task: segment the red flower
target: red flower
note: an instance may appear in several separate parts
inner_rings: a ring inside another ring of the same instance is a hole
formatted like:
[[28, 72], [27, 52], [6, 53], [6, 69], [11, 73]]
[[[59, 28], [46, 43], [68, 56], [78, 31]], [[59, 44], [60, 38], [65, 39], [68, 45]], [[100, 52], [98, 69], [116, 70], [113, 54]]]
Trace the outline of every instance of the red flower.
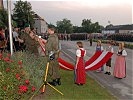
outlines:
[[11, 54], [7, 54], [7, 55], [10, 59], [11, 55]]
[[24, 85], [20, 85], [19, 88], [18, 94], [19, 92], [19, 94], [22, 93], [26, 93], [28, 91], [28, 87]]
[[18, 64], [21, 65], [22, 65], [22, 61], [18, 61]]
[[29, 80], [25, 80], [25, 82], [28, 86], [30, 82]]
[[7, 87], [5, 86], [3, 86], [3, 90], [6, 91], [7, 89]]
[[9, 72], [10, 70], [10, 68], [6, 68], [6, 72]]
[[36, 89], [33, 85], [32, 87], [32, 91], [33, 93]]
[[4, 58], [4, 61], [8, 63], [13, 62], [9, 57], [5, 57], [7, 58]]
[[17, 73], [16, 76], [17, 79], [20, 80], [20, 74]]
[[7, 57], [3, 59], [5, 60], [3, 61], [9, 62], [11, 60]]

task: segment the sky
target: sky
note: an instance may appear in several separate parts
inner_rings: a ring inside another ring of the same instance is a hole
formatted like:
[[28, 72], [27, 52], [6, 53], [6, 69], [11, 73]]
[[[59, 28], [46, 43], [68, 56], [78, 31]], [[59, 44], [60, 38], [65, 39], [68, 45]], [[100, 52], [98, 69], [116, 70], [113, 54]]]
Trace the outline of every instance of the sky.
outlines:
[[[56, 25], [57, 20], [58, 21], [60, 21], [65, 18], [72, 21], [71, 22], [72, 24], [77, 26], [81, 26], [82, 20], [85, 19], [91, 19], [92, 22], [99, 22], [99, 24], [105, 26], [109, 24], [109, 22], [114, 25], [132, 24], [133, 9], [132, 6], [133, 1], [131, 0], [57, 0], [59, 1], [55, 0], [28, 0], [27, 1], [31, 3], [33, 11], [43, 18], [47, 23], [50, 23]], [[14, 8], [13, 3], [17, 0], [14, 0], [12, 3], [12, 9]], [[22, 1], [26, 1], [26, 0], [22, 0]]]

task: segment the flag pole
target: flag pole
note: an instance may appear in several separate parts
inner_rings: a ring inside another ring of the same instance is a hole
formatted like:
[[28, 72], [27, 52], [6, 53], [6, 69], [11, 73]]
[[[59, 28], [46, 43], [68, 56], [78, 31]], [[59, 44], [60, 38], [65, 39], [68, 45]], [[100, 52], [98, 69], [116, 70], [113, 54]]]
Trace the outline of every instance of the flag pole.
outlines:
[[12, 30], [11, 17], [11, 0], [7, 0], [7, 4], [8, 12], [8, 21], [9, 29], [9, 33], [10, 47], [10, 52], [12, 56], [13, 53], [13, 43], [12, 34]]

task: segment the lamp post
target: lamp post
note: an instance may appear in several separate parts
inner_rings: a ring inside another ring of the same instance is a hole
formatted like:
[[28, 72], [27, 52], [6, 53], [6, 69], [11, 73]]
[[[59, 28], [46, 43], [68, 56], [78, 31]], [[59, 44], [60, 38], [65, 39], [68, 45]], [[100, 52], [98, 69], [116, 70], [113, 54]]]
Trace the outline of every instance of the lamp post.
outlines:
[[12, 34], [12, 30], [11, 17], [11, 0], [7, 0], [7, 4], [8, 12], [8, 21], [9, 29], [9, 33], [10, 47], [10, 52], [12, 56], [13, 53], [13, 43]]

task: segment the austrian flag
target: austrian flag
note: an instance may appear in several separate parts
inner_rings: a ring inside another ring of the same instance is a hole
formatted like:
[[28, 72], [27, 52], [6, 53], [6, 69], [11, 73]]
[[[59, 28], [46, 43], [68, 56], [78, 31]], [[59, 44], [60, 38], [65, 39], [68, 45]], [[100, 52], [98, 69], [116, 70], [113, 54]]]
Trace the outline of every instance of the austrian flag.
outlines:
[[[104, 52], [97, 51], [99, 52], [95, 52], [95, 53], [89, 60], [85, 62], [85, 67], [86, 71], [91, 70], [96, 70], [101, 67], [110, 59], [113, 54], [113, 53], [106, 51], [102, 51]], [[67, 70], [74, 70], [74, 65], [71, 64], [60, 58], [58, 60], [60, 67], [61, 68]]]
[[[113, 54], [113, 53], [106, 51], [96, 51], [94, 55], [87, 61], [85, 63], [85, 69], [86, 71], [91, 70], [96, 70], [101, 67], [110, 59]], [[74, 65], [73, 65], [70, 63], [66, 61], [61, 58], [58, 58], [58, 61], [61, 69], [68, 70], [74, 70]], [[40, 42], [39, 42], [43, 52], [45, 52], [45, 50], [43, 46], [42, 46]]]

